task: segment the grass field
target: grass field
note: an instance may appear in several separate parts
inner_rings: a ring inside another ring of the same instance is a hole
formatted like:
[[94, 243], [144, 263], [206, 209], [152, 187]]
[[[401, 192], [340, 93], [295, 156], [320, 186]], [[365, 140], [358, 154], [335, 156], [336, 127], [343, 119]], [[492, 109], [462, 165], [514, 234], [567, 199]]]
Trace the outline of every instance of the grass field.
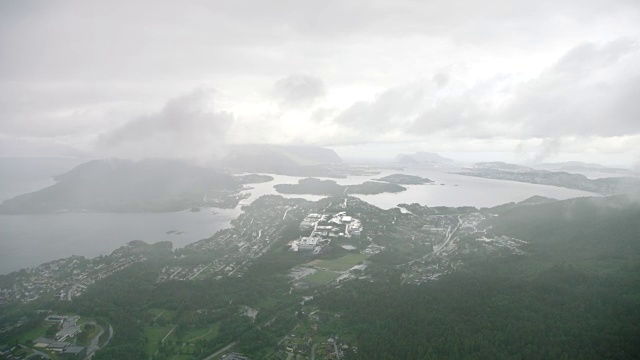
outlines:
[[305, 277], [304, 281], [308, 282], [311, 285], [321, 285], [326, 284], [336, 279], [341, 274], [331, 271], [323, 270], [319, 270], [314, 273]]
[[[28, 344], [32, 341], [39, 337], [44, 336], [47, 330], [51, 325], [45, 324], [43, 324], [26, 333], [25, 333], [19, 337], [18, 342], [24, 344]], [[14, 341], [16, 340], [11, 340]]]
[[147, 338], [146, 351], [149, 356], [153, 356], [158, 349], [159, 343], [164, 337], [173, 327], [173, 325], [169, 325], [167, 326], [148, 326], [144, 328], [144, 337]]
[[316, 267], [336, 271], [345, 271], [358, 264], [365, 260], [367, 257], [361, 254], [349, 254], [334, 260], [317, 260], [308, 264]]
[[216, 338], [219, 332], [220, 323], [216, 323], [208, 328], [197, 329], [186, 332], [183, 337], [182, 340], [186, 342], [194, 341], [199, 340], [210, 340]]

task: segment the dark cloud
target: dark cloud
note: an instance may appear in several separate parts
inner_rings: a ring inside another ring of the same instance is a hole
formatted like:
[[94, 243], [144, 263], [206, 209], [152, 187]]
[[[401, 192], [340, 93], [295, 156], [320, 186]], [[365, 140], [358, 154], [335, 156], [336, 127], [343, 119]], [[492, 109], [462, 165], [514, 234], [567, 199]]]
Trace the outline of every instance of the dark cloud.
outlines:
[[283, 104], [289, 106], [307, 106], [312, 104], [318, 99], [323, 97], [326, 93], [326, 89], [324, 84], [321, 79], [307, 75], [301, 74], [294, 74], [279, 80], [273, 85], [273, 94]]
[[129, 155], [133, 154], [137, 157], [177, 157], [210, 158], [217, 155], [216, 152], [224, 146], [226, 135], [234, 120], [232, 114], [225, 112], [217, 112], [211, 109], [212, 91], [199, 89], [189, 94], [169, 100], [159, 112], [141, 116], [110, 132], [103, 134], [99, 139], [98, 145], [101, 151], [108, 153]]

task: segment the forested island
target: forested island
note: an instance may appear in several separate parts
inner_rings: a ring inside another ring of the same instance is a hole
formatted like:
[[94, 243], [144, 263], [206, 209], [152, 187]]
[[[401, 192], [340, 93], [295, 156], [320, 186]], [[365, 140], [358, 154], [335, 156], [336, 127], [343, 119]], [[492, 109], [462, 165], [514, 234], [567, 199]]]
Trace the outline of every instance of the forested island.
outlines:
[[273, 176], [258, 174], [246, 174], [244, 175], [235, 175], [234, 178], [241, 184], [253, 184], [269, 182], [274, 180]]
[[367, 181], [361, 184], [351, 185], [339, 185], [336, 181], [330, 180], [322, 180], [314, 178], [306, 178], [298, 181], [298, 184], [279, 184], [274, 186], [277, 192], [285, 194], [306, 194], [332, 196], [347, 194], [355, 194], [370, 195], [384, 193], [395, 193], [407, 190], [406, 188], [399, 185], [390, 183], [373, 181]]
[[377, 179], [373, 180], [380, 181], [394, 184], [403, 185], [420, 185], [429, 183], [433, 183], [433, 181], [429, 179], [414, 175], [404, 174], [393, 174]]
[[233, 176], [178, 160], [154, 159], [135, 161], [116, 159], [102, 159], [89, 161], [74, 168], [69, 172], [55, 177], [56, 183], [46, 188], [9, 199], [0, 204], [0, 213], [9, 214], [49, 213], [54, 212], [152, 212], [175, 211], [208, 206], [213, 207], [234, 208], [245, 195], [241, 194], [242, 184]]

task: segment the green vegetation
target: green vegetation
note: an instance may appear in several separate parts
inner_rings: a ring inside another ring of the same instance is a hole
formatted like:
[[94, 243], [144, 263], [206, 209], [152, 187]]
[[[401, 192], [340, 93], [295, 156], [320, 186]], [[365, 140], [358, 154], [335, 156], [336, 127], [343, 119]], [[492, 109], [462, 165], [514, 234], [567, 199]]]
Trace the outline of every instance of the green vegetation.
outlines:
[[432, 180], [418, 176], [406, 174], [393, 174], [375, 180], [385, 182], [401, 185], [420, 185], [434, 182]]
[[146, 353], [150, 355], [155, 354], [159, 347], [162, 340], [173, 328], [173, 326], [148, 326], [144, 328], [143, 335], [146, 340]]
[[324, 285], [333, 281], [341, 275], [339, 273], [332, 271], [322, 270], [318, 270], [312, 274], [305, 277], [304, 280], [305, 281], [312, 285]]
[[318, 260], [309, 264], [311, 265], [320, 268], [336, 271], [345, 271], [362, 262], [368, 258], [364, 255], [358, 254], [349, 254], [334, 260]]
[[[359, 349], [348, 352], [347, 359], [620, 359], [640, 357], [640, 246], [640, 205], [626, 196], [558, 201], [535, 199], [494, 209], [451, 208], [404, 205], [413, 214], [402, 214], [398, 209], [382, 210], [360, 201], [349, 200], [349, 213], [362, 220], [366, 230], [356, 245], [378, 251], [370, 257], [337, 249], [311, 262], [313, 255], [281, 251], [286, 242], [299, 236], [298, 223], [309, 211], [338, 211], [344, 199], [327, 199], [314, 203], [269, 197], [254, 205], [236, 222], [238, 232], [223, 231], [211, 239], [231, 238], [233, 245], [221, 253], [183, 249], [180, 260], [160, 257], [140, 262], [97, 282], [72, 302], [55, 301], [6, 309], [11, 322], [29, 315], [26, 323], [0, 340], [15, 339], [26, 341], [49, 329], [33, 313], [36, 308], [51, 308], [60, 313], [74, 313], [111, 323], [116, 331], [108, 346], [97, 353], [94, 360], [126, 359], [201, 359], [230, 344], [253, 359], [272, 359], [287, 346], [300, 346], [294, 351], [309, 351], [304, 344], [319, 344], [315, 359], [330, 355], [329, 336]], [[256, 239], [254, 221], [262, 228], [261, 242], [273, 241], [260, 257], [235, 258], [234, 263], [247, 262], [246, 268], [227, 276], [205, 277], [196, 281], [157, 280], [167, 264], [207, 264], [237, 252], [237, 239]], [[437, 254], [431, 243], [446, 236], [439, 228], [465, 233], [453, 244], [461, 249], [459, 256]], [[308, 289], [293, 288], [289, 272], [302, 264], [313, 265], [320, 269], [300, 280], [311, 285]], [[521, 252], [499, 251], [476, 238], [518, 238]], [[417, 285], [407, 280], [419, 260], [439, 274], [436, 280], [426, 280]], [[356, 279], [326, 287], [346, 270], [368, 259], [363, 281]], [[244, 315], [248, 306], [258, 311], [255, 319]], [[273, 217], [279, 226], [267, 228]], [[282, 220], [286, 205], [288, 219]]]

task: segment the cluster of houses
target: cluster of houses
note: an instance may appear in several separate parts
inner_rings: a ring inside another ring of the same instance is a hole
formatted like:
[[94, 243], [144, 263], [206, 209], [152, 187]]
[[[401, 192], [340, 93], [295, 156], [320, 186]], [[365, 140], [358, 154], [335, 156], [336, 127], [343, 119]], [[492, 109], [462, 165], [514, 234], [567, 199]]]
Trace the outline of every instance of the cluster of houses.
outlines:
[[45, 323], [53, 325], [57, 325], [61, 327], [60, 329], [53, 338], [44, 337], [40, 337], [34, 340], [34, 347], [38, 348], [42, 348], [59, 354], [59, 358], [66, 359], [83, 359], [86, 354], [86, 347], [75, 345], [67, 340], [79, 334], [81, 330], [77, 323], [79, 316], [72, 316], [50, 315], [45, 318]]
[[307, 215], [302, 221], [299, 227], [301, 231], [310, 231], [310, 235], [301, 237], [300, 239], [292, 241], [290, 244], [292, 251], [313, 251], [316, 255], [322, 251], [322, 246], [329, 244], [332, 238], [347, 237], [358, 237], [362, 234], [363, 227], [360, 220], [347, 215], [345, 211], [333, 215], [312, 213]]

